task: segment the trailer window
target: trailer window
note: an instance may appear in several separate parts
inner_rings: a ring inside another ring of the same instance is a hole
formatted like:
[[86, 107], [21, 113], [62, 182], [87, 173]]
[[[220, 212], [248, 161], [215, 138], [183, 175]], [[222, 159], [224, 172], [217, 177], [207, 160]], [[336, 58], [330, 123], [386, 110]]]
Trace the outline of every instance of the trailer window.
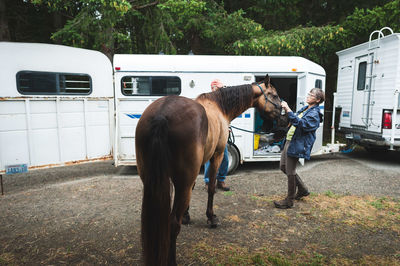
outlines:
[[17, 82], [17, 89], [21, 94], [28, 95], [87, 95], [91, 93], [92, 89], [92, 84], [91, 77], [86, 74], [62, 73], [47, 72], [27, 71], [21, 71], [16, 74]]
[[175, 95], [179, 95], [181, 91], [181, 81], [179, 77], [169, 76], [126, 76], [121, 79], [121, 89], [123, 94], [129, 96], [156, 96]]
[[316, 79], [315, 82], [315, 88], [319, 88], [322, 89], [322, 80], [320, 79]]
[[366, 76], [367, 62], [365, 61], [359, 63], [358, 73], [357, 86], [357, 90], [364, 90], [365, 88], [366, 80]]

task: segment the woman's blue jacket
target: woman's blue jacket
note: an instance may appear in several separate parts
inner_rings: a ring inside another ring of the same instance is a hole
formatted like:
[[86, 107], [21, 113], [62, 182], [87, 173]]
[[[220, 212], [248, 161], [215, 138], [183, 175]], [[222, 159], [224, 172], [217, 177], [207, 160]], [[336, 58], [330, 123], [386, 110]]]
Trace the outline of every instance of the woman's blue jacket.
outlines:
[[291, 157], [304, 158], [308, 160], [310, 159], [310, 153], [316, 138], [315, 132], [319, 128], [320, 124], [323, 120], [323, 114], [320, 112], [319, 105], [317, 105], [310, 108], [304, 112], [302, 118], [298, 118], [297, 115], [305, 110], [308, 106], [301, 108], [295, 115], [292, 111], [288, 113], [288, 117], [291, 124], [296, 127], [294, 134], [291, 140], [287, 151], [287, 155]]

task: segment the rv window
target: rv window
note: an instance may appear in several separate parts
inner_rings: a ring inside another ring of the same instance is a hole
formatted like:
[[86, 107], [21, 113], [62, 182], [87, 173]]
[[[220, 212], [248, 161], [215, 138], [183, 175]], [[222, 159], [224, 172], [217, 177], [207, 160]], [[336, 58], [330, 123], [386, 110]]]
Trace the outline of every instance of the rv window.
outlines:
[[23, 71], [19, 71], [16, 76], [17, 80], [17, 89], [21, 94], [30, 95], [41, 95], [45, 94], [49, 95], [87, 95], [91, 93], [92, 86], [91, 83], [91, 78], [89, 75], [85, 74], [59, 73], [49, 72]]
[[315, 84], [315, 88], [319, 88], [322, 89], [322, 80], [318, 79], [316, 79]]
[[359, 63], [358, 75], [357, 84], [357, 90], [363, 90], [365, 89], [366, 79], [366, 74], [367, 62], [364, 61]]
[[156, 77], [152, 76], [126, 76], [121, 79], [121, 87], [123, 95], [132, 96], [156, 96], [175, 95], [179, 95], [181, 91], [181, 81], [179, 77], [172, 77], [160, 76]]

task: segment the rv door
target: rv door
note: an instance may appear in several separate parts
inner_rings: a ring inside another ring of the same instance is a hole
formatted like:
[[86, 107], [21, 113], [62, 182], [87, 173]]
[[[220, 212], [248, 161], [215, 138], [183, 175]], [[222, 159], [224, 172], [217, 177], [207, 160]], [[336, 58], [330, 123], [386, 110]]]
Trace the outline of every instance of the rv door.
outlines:
[[373, 53], [361, 56], [355, 59], [355, 67], [353, 87], [352, 109], [351, 114], [351, 125], [366, 127], [368, 126], [369, 112], [371, 85], [372, 71]]

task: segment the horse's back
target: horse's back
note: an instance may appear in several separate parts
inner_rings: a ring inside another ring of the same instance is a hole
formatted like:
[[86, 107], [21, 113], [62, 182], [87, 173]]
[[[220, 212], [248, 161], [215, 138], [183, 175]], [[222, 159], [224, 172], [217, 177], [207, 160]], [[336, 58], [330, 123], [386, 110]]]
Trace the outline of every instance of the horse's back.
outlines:
[[[203, 106], [191, 99], [185, 97], [173, 95], [175, 96], [168, 96], [158, 99], [147, 107], [143, 113], [139, 121], [138, 128], [143, 128], [143, 131], [149, 130], [151, 122], [163, 116], [168, 121], [169, 133], [182, 136], [186, 138], [195, 137], [207, 126], [207, 117]], [[139, 136], [135, 136], [140, 138], [140, 131]]]
[[167, 96], [157, 100], [147, 107], [140, 119], [136, 131], [136, 149], [139, 168], [142, 161], [139, 157], [145, 153], [150, 152], [148, 145], [150, 139], [154, 137], [154, 123], [164, 123], [163, 127], [167, 136], [167, 140], [165, 144], [169, 150], [171, 158], [169, 164], [175, 165], [174, 169], [193, 161], [193, 167], [200, 169], [204, 152], [204, 147], [206, 142], [208, 129], [207, 116], [204, 107], [192, 99], [180, 96]]

